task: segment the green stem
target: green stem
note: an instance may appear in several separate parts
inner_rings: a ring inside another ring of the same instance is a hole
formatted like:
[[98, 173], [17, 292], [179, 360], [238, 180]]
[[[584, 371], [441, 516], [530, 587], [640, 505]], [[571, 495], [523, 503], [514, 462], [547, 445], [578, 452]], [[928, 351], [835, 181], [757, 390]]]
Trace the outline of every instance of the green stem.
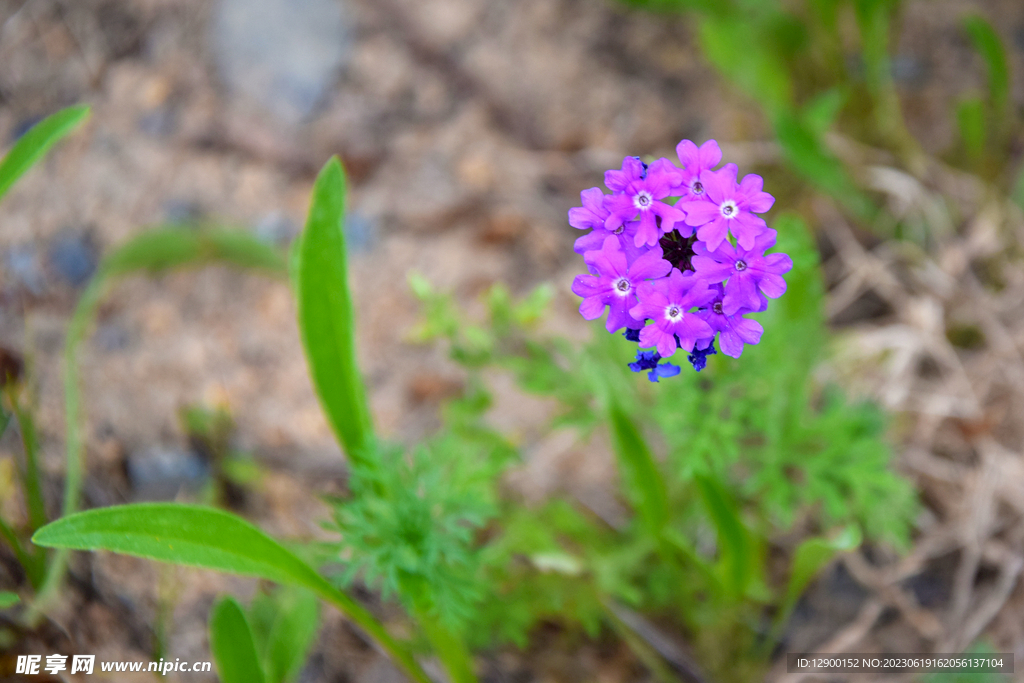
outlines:
[[0, 517], [0, 534], [9, 544], [12, 548], [19, 563], [21, 564], [34, 588], [38, 588], [39, 582], [42, 577], [38, 561], [26, 552], [23, 545], [11, 526], [7, 524], [6, 520]]
[[34, 421], [30, 413], [24, 410], [21, 406], [13, 386], [8, 390], [7, 395], [18, 423], [22, 439], [25, 458], [25, 464], [22, 475], [27, 501], [30, 529], [33, 532], [47, 523], [38, 458], [38, 440]]
[[477, 683], [472, 657], [464, 642], [425, 610], [417, 610], [415, 615], [417, 620], [448, 673], [452, 683]]

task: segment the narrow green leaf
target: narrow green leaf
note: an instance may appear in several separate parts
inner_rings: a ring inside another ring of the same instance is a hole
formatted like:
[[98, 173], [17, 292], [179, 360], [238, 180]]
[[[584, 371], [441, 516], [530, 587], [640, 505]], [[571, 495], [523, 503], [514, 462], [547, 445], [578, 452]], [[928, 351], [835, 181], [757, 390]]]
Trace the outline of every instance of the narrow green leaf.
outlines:
[[813, 578], [837, 553], [849, 551], [858, 547], [862, 541], [862, 536], [858, 526], [848, 526], [832, 538], [815, 537], [806, 540], [799, 545], [794, 553], [784, 605], [793, 604]]
[[989, 97], [994, 111], [1001, 112], [1009, 102], [1010, 80], [1008, 64], [1005, 49], [997, 33], [988, 21], [978, 15], [973, 15], [966, 18], [963, 25], [975, 48], [985, 61], [988, 74]]
[[264, 683], [265, 679], [264, 673], [260, 665], [251, 630], [240, 605], [232, 597], [225, 597], [216, 603], [211, 612], [209, 626], [210, 648], [222, 683]]
[[361, 458], [372, 437], [372, 429], [365, 389], [356, 363], [353, 307], [348, 284], [346, 248], [343, 231], [345, 192], [345, 176], [340, 162], [335, 156], [322, 169], [315, 183], [307, 222], [300, 241], [297, 292], [299, 325], [314, 385], [329, 421], [348, 456], [354, 460]]
[[647, 444], [636, 425], [614, 401], [609, 410], [609, 414], [613, 445], [627, 490], [628, 496], [636, 507], [644, 525], [653, 537], [659, 538], [668, 518], [668, 496], [664, 481]]
[[838, 552], [847, 552], [859, 547], [863, 539], [860, 529], [854, 524], [843, 529], [831, 538], [815, 537], [803, 541], [797, 548], [793, 556], [790, 569], [790, 576], [782, 603], [775, 617], [770, 642], [774, 643], [781, 634], [792, 611], [805, 588], [827, 563], [831, 561]]
[[751, 575], [753, 557], [746, 529], [741, 521], [738, 508], [717, 480], [705, 475], [696, 475], [694, 479], [702, 500], [717, 531], [722, 566], [725, 574], [724, 582], [731, 595], [735, 597], [743, 595]]
[[143, 503], [90, 510], [60, 518], [36, 532], [32, 539], [37, 545], [80, 550], [106, 550], [166, 562], [262, 578], [285, 584], [305, 587], [333, 604], [380, 643], [414, 680], [426, 683], [430, 680], [407, 652], [395, 642], [376, 619], [349, 596], [334, 587], [292, 552], [248, 522], [234, 515], [211, 508], [164, 503]]
[[1011, 191], [1011, 198], [1024, 210], [1024, 165], [1022, 165], [1018, 172], [1017, 178]]
[[267, 651], [265, 656], [267, 676], [269, 683], [285, 683], [295, 680], [299, 674], [314, 642], [319, 628], [319, 611], [316, 597], [308, 591], [296, 589], [286, 593], [278, 602], [278, 609], [268, 636]]
[[143, 232], [119, 247], [101, 262], [98, 279], [108, 279], [115, 276], [123, 276], [139, 272], [157, 273], [180, 267], [195, 267], [215, 262], [263, 271], [276, 276], [283, 276], [287, 269], [285, 258], [278, 249], [265, 243], [246, 231], [213, 227], [206, 229], [183, 226], [166, 226]]
[[985, 118], [985, 106], [981, 99], [975, 98], [969, 98], [960, 102], [957, 109], [957, 121], [962, 141], [968, 157], [972, 160], [978, 160], [984, 152], [987, 134]]
[[0, 199], [4, 196], [11, 186], [58, 141], [69, 133], [89, 115], [89, 107], [85, 105], [78, 105], [60, 111], [42, 120], [25, 133], [14, 145], [0, 163]]
[[848, 93], [845, 89], [836, 87], [818, 94], [804, 107], [802, 117], [809, 129], [819, 136], [826, 132], [833, 124], [847, 101]]
[[254, 526], [238, 517], [216, 509], [168, 503], [142, 503], [96, 509], [61, 518], [37, 531], [32, 540], [36, 545], [84, 550], [107, 550], [167, 562], [265, 578], [279, 583], [320, 586], [324, 580], [296, 556]]
[[20, 602], [20, 597], [15, 593], [8, 591], [0, 591], [0, 609], [6, 609], [13, 606], [19, 602]]
[[38, 440], [34, 420], [32, 414], [22, 406], [14, 389], [8, 392], [8, 397], [18, 422], [23, 444], [25, 459], [25, 465], [22, 475], [29, 512], [29, 523], [31, 532], [44, 525], [47, 521], [38, 461]]

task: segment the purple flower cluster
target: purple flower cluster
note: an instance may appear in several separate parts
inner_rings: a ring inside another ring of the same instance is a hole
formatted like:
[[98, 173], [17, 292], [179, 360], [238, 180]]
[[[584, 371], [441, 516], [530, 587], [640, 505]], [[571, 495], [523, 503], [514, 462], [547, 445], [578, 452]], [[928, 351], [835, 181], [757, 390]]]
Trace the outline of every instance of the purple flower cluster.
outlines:
[[625, 328], [625, 336], [641, 348], [630, 367], [635, 372], [647, 371], [651, 382], [680, 373], [678, 366], [661, 362], [682, 348], [697, 372], [705, 367], [707, 355], [715, 354], [716, 335], [723, 354], [739, 358], [745, 344], [758, 344], [763, 332], [761, 324], [744, 316], [766, 310], [769, 298], [781, 297], [787, 286], [782, 276], [792, 268], [792, 259], [784, 253], [765, 254], [776, 243], [776, 234], [759, 215], [769, 210], [775, 199], [763, 190], [763, 178], [752, 174], [738, 180], [736, 164], [728, 164], [715, 171], [722, 157], [717, 141], [709, 140], [699, 147], [685, 139], [676, 148], [682, 169], [664, 157], [648, 165], [635, 156], [625, 158], [621, 170], [607, 170], [604, 181], [611, 195], [596, 187], [581, 192], [582, 206], [569, 210], [569, 222], [574, 228], [591, 231], [575, 241], [575, 251], [583, 256], [589, 273], [575, 277], [571, 291], [583, 298], [579, 311], [588, 321], [601, 317], [607, 308], [606, 328], [611, 334]]

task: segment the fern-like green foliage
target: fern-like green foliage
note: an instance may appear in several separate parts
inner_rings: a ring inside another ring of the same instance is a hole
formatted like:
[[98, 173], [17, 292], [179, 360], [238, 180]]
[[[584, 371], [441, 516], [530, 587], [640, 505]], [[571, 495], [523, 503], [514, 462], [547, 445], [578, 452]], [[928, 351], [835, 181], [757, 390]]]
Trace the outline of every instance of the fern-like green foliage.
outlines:
[[484, 593], [477, 538], [498, 512], [495, 482], [515, 451], [484, 427], [461, 429], [466, 413], [477, 414], [489, 404], [478, 395], [471, 395], [449, 407], [448, 413], [453, 426], [430, 441], [407, 451], [395, 446], [378, 446], [371, 461], [353, 464], [349, 496], [335, 503], [334, 526], [342, 536], [337, 552], [347, 567], [340, 578], [347, 584], [360, 577], [368, 586], [380, 589], [385, 597], [399, 596], [411, 613], [428, 613], [454, 632], [461, 631]]

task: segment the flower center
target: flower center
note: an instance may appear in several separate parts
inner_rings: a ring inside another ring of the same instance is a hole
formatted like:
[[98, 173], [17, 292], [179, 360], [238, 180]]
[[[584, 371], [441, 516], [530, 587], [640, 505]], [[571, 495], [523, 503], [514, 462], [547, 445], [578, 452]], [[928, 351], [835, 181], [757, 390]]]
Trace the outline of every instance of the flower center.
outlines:
[[620, 278], [615, 284], [614, 286], [617, 291], [623, 294], [627, 293], [631, 290], [631, 285], [628, 280], [624, 278]]
[[721, 204], [720, 209], [721, 215], [727, 218], [731, 218], [735, 216], [738, 210], [737, 206], [733, 200], [727, 200]]
[[669, 320], [674, 322], [679, 320], [682, 316], [682, 311], [677, 305], [671, 304], [666, 310], [666, 316]]
[[735, 269], [738, 271], [743, 271], [747, 269], [747, 265], [744, 260], [739, 260], [735, 262]]
[[614, 235], [620, 235], [624, 230], [624, 224], [616, 228], [613, 232]]
[[650, 207], [653, 200], [651, 195], [645, 191], [641, 191], [634, 199], [635, 206], [641, 210], [645, 210]]
[[712, 310], [717, 314], [723, 314], [722, 302], [717, 301], [712, 305]]
[[699, 195], [704, 193], [704, 189], [702, 184], [699, 180], [695, 180], [691, 186], [691, 192], [695, 195]]

